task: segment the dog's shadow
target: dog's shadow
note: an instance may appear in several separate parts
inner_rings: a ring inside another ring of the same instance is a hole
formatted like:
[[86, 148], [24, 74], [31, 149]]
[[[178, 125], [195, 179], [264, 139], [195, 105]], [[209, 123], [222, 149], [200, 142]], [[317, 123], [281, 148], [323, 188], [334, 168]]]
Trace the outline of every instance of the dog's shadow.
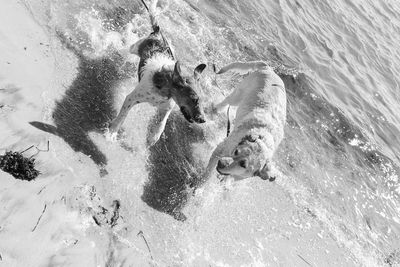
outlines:
[[[205, 134], [204, 129], [195, 124], [189, 124], [178, 111], [171, 113], [166, 126], [163, 135], [158, 142], [149, 149], [149, 157], [147, 167], [149, 171], [149, 180], [145, 185], [142, 200], [151, 207], [157, 210], [171, 215], [178, 220], [184, 221], [186, 217], [181, 211], [192, 194], [193, 190], [201, 185], [200, 178], [203, 171], [203, 167], [193, 156], [192, 144], [205, 141]], [[150, 123], [150, 127], [158, 122], [154, 120]]]
[[94, 59], [88, 59], [81, 55], [77, 54], [79, 60], [78, 75], [66, 91], [64, 96], [61, 101], [57, 101], [52, 115], [55, 126], [35, 121], [29, 123], [39, 129], [56, 135], [64, 139], [74, 151], [81, 152], [89, 157], [98, 165], [103, 166], [107, 164], [107, 158], [89, 137], [88, 133], [94, 131], [101, 131], [106, 125], [117, 114], [113, 107], [113, 100], [115, 84], [122, 77], [118, 70], [122, 59], [117, 56]]

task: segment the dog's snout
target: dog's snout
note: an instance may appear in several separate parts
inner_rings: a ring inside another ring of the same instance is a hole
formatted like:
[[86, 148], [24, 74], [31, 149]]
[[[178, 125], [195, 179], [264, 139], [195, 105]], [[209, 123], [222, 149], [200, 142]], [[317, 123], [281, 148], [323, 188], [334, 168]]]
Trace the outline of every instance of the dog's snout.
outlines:
[[233, 161], [233, 159], [228, 157], [227, 157], [220, 159], [218, 162], [217, 169], [222, 169], [230, 165]]
[[218, 162], [217, 169], [220, 169], [225, 167], [226, 166], [223, 161], [219, 160]]

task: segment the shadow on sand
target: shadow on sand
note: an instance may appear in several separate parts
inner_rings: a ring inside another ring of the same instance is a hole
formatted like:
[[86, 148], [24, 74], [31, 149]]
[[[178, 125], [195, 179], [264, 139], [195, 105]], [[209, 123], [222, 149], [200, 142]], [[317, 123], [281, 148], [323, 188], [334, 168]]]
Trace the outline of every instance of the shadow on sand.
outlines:
[[29, 123], [39, 129], [56, 135], [64, 139], [71, 147], [74, 151], [83, 153], [91, 158], [97, 165], [104, 166], [107, 162], [107, 158], [99, 149], [90, 138], [88, 133], [92, 131], [101, 131], [106, 125], [116, 114], [116, 112], [113, 107], [113, 99], [115, 84], [122, 77], [118, 71], [122, 60], [118, 55], [111, 58], [89, 59], [77, 54], [79, 58], [78, 75], [69, 87], [61, 101], [57, 102], [52, 116], [55, 124], [55, 126], [35, 121]]
[[[150, 155], [148, 161], [149, 180], [145, 185], [142, 200], [151, 207], [159, 211], [172, 215], [175, 219], [183, 221], [187, 219], [181, 211], [191, 195], [193, 190], [200, 185], [200, 176], [203, 171], [203, 167], [193, 156], [192, 144], [205, 141], [204, 130], [199, 126], [195, 124], [189, 124], [179, 112], [172, 112], [169, 118], [163, 135], [157, 143], [149, 149]], [[153, 120], [150, 124], [150, 128], [156, 122]]]

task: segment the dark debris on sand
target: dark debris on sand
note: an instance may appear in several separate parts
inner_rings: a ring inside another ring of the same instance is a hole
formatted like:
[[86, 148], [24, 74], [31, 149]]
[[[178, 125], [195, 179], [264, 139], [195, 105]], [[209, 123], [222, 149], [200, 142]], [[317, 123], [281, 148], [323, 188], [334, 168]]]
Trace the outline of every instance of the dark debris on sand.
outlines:
[[400, 249], [399, 249], [392, 252], [386, 257], [385, 257], [384, 261], [388, 266], [392, 267], [396, 266], [400, 266]]
[[39, 171], [35, 169], [35, 158], [30, 158], [24, 157], [21, 152], [16, 152], [8, 151], [4, 155], [0, 156], [0, 169], [12, 175], [17, 179], [25, 180], [30, 181], [36, 178], [40, 173]]

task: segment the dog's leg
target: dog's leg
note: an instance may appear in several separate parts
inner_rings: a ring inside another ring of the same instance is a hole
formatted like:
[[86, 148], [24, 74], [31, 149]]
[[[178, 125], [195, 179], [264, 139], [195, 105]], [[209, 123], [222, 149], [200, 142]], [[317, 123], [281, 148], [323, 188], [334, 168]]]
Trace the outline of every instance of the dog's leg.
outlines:
[[270, 160], [267, 160], [265, 164], [261, 169], [261, 170], [255, 172], [254, 174], [264, 180], [274, 181], [276, 177], [276, 175], [274, 175], [273, 168]]
[[250, 71], [268, 68], [268, 64], [264, 62], [260, 61], [253, 61], [249, 62], [235, 62], [227, 65], [223, 67], [220, 71], [216, 72], [216, 74], [221, 74], [230, 71], [236, 72], [236, 73], [244, 75], [250, 72]]
[[174, 101], [171, 100], [169, 101], [158, 108], [155, 120], [156, 120], [156, 125], [152, 128], [148, 134], [147, 141], [148, 146], [151, 146], [155, 144], [159, 139], [165, 128], [166, 123], [169, 116], [175, 105]]
[[140, 84], [135, 88], [136, 89], [132, 92], [126, 97], [122, 107], [119, 113], [116, 118], [112, 121], [109, 128], [109, 132], [107, 138], [111, 139], [112, 141], [116, 140], [119, 129], [123, 123], [127, 116], [130, 110], [133, 106], [145, 101], [142, 100], [144, 100], [141, 93], [140, 92]]
[[211, 118], [215, 118], [213, 116], [219, 113], [225, 109], [228, 105], [235, 106], [240, 102], [241, 98], [240, 99], [241, 94], [237, 91], [239, 90], [237, 89], [234, 91], [221, 102], [217, 104], [212, 103], [208, 110], [205, 111], [208, 113], [210, 113]]
[[237, 88], [228, 96], [221, 102], [215, 105], [214, 107], [216, 112], [218, 113], [222, 111], [223, 109], [229, 105], [232, 106], [237, 106], [240, 102], [242, 99], [242, 91], [240, 87], [238, 88]]

